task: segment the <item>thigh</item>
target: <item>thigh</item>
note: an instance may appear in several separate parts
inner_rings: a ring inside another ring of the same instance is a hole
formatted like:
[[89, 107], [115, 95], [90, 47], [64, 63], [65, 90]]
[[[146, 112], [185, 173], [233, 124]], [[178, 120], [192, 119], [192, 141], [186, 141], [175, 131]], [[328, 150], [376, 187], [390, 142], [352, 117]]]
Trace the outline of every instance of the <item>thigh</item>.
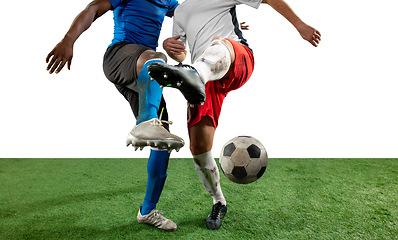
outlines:
[[108, 48], [104, 56], [103, 65], [103, 69], [105, 74], [109, 81], [119, 86], [126, 87], [130, 89], [137, 90], [136, 81], [137, 83], [137, 62], [143, 52], [151, 49], [145, 46], [125, 42], [121, 42], [113, 45]]
[[248, 81], [252, 74], [254, 69], [254, 57], [252, 51], [247, 47], [231, 39], [227, 39], [234, 48], [235, 56], [235, 60], [231, 68], [229, 76], [224, 78], [220, 80], [222, 83], [225, 92], [229, 92], [237, 89], [244, 85]]

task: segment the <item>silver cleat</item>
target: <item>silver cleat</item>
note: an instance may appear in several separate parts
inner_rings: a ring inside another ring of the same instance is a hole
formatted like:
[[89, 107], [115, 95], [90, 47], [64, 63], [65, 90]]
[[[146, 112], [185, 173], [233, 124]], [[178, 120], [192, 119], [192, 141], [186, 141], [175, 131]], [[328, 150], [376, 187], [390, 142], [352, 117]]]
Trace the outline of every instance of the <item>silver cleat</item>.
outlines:
[[179, 149], [183, 147], [185, 143], [183, 139], [179, 137], [168, 132], [162, 125], [161, 121], [155, 118], [144, 122], [143, 122], [133, 128], [133, 129], [128, 135], [126, 141], [126, 145], [129, 146], [130, 144], [137, 150], [139, 147], [141, 151], [144, 147], [149, 146], [160, 149], [165, 149], [170, 152], [174, 149]]

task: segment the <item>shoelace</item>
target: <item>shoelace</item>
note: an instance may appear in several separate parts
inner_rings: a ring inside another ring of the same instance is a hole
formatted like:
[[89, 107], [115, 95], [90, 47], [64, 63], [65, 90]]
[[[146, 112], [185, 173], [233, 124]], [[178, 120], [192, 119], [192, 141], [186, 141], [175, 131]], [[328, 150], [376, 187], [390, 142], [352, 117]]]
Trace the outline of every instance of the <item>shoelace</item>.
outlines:
[[216, 219], [218, 216], [220, 212], [222, 206], [221, 202], [216, 203], [218, 204], [213, 205], [210, 216], [212, 219]]
[[167, 124], [171, 125], [174, 123], [171, 121], [161, 120], [162, 118], [163, 113], [164, 109], [164, 107], [163, 107], [160, 114], [158, 121], [160, 124], [161, 125], [163, 125], [163, 123], [167, 123]]
[[163, 214], [163, 212], [158, 210], [155, 210], [154, 212], [154, 216], [158, 217], [156, 216], [162, 216]]
[[153, 213], [152, 219], [156, 218], [156, 220], [157, 218], [159, 222], [157, 223], [164, 224], [162, 223], [166, 220], [163, 216], [163, 212], [159, 211], [160, 210], [155, 210], [154, 215]]

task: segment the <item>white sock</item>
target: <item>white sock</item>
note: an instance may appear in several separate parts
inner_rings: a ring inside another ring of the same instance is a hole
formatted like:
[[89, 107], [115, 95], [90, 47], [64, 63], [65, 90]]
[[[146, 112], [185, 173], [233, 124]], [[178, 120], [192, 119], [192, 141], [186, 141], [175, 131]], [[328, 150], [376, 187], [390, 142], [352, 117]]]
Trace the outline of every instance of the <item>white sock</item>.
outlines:
[[227, 46], [220, 40], [216, 39], [217, 40], [213, 40], [210, 46], [192, 65], [198, 72], [204, 84], [205, 84], [209, 81], [219, 80], [227, 73], [231, 65], [231, 54]]
[[220, 184], [220, 180], [219, 171], [216, 163], [212, 155], [211, 151], [198, 155], [193, 155], [195, 165], [195, 169], [205, 188], [208, 193], [212, 196], [213, 200], [213, 205], [220, 201], [224, 205], [226, 205], [226, 201], [222, 193]]

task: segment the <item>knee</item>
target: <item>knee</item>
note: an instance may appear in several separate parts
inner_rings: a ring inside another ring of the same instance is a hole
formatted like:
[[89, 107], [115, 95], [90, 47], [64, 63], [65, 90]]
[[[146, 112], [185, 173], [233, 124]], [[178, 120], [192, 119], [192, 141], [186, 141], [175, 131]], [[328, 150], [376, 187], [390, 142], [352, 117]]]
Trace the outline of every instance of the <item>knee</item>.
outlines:
[[149, 60], [158, 58], [162, 59], [166, 62], [167, 62], [167, 58], [165, 54], [161, 52], [156, 52], [153, 50], [148, 50], [141, 54], [140, 58], [139, 56], [139, 61], [144, 63]]
[[190, 141], [190, 150], [192, 155], [197, 155], [205, 153], [211, 151], [211, 146], [210, 146], [204, 141]]
[[167, 58], [165, 54], [160, 52], [156, 52], [153, 50], [147, 50], [141, 54], [137, 62], [137, 73], [139, 74], [141, 71], [146, 62], [152, 59], [154, 59], [158, 58], [162, 59], [166, 62], [167, 62]]
[[211, 145], [208, 144], [206, 140], [193, 137], [191, 137], [190, 140], [190, 150], [192, 155], [199, 155], [210, 151], [211, 149]]
[[167, 57], [164, 53], [160, 52], [154, 52], [151, 57], [150, 59], [153, 59], [158, 58], [163, 59], [166, 63], [167, 61]]
[[217, 36], [218, 37], [214, 37], [212, 40], [212, 41], [219, 40], [224, 42], [225, 41], [227, 40], [223, 37]]
[[231, 62], [233, 63], [235, 59], [235, 51], [233, 46], [230, 41], [225, 38], [221, 37], [216, 37], [212, 39], [212, 41], [211, 46], [216, 45], [221, 45], [225, 46], [228, 51], [229, 51]]

